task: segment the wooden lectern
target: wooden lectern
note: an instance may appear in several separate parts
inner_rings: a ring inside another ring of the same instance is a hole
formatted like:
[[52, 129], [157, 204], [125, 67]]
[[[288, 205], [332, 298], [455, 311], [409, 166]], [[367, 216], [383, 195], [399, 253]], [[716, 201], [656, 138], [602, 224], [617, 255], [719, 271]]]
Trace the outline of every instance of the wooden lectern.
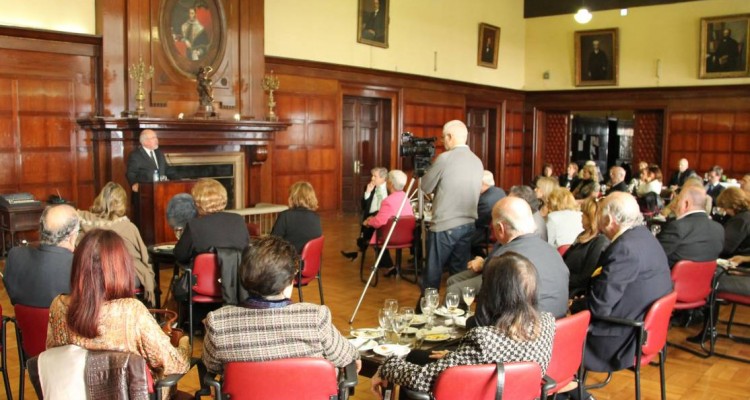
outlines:
[[175, 181], [153, 182], [145, 182], [139, 183], [139, 193], [132, 193], [135, 197], [134, 221], [137, 226], [146, 245], [168, 242], [177, 240], [172, 229], [169, 225], [167, 221], [166, 211], [169, 200], [175, 195], [181, 193], [190, 193], [192, 188], [196, 184], [197, 180], [177, 180]]

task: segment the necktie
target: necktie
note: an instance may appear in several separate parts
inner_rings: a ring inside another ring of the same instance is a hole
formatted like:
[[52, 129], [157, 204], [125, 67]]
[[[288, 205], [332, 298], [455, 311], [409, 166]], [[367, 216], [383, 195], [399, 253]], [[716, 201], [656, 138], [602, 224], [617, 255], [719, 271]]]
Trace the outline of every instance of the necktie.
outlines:
[[149, 153], [150, 157], [158, 169], [158, 164], [155, 155], [155, 153], [152, 149]]

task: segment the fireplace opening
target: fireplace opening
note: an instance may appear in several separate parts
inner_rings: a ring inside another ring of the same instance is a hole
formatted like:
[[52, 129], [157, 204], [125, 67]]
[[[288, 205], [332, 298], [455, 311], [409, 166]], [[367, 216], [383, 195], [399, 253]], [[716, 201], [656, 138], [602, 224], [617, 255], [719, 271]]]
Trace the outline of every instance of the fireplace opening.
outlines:
[[244, 154], [239, 152], [229, 153], [169, 153], [165, 155], [170, 166], [172, 179], [188, 179], [211, 178], [220, 182], [227, 189], [227, 209], [244, 208], [245, 203], [244, 194]]

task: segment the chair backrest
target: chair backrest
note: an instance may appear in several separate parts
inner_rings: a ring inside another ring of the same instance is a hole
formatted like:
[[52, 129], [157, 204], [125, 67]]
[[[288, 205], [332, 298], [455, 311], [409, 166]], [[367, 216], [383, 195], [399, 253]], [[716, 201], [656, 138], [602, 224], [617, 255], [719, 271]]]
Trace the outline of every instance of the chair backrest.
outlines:
[[411, 245], [414, 239], [414, 232], [416, 224], [415, 216], [405, 215], [400, 217], [396, 222], [396, 217], [391, 217], [388, 223], [378, 228], [377, 235], [377, 240], [379, 244], [382, 244], [385, 240], [391, 227], [395, 221], [396, 225], [387, 247], [390, 248], [406, 247]]
[[303, 278], [311, 278], [317, 276], [321, 268], [324, 239], [324, 235], [307, 242], [303, 248], [301, 255], [301, 266], [300, 273]]
[[712, 289], [712, 283], [716, 268], [716, 260], [700, 262], [685, 260], [681, 260], [674, 265], [671, 272], [671, 277], [674, 284], [674, 290], [677, 296], [677, 302], [682, 303], [689, 303], [705, 301]]
[[558, 247], [557, 250], [560, 255], [560, 256], [564, 256], [567, 251], [570, 247], [572, 245], [568, 244], [566, 244]]
[[214, 253], [201, 253], [196, 256], [193, 263], [193, 275], [195, 275], [196, 279], [192, 289], [195, 294], [213, 297], [222, 297], [222, 289], [219, 281], [220, 275], [220, 271], [218, 265], [218, 256]]
[[646, 341], [642, 346], [642, 354], [647, 357], [658, 353], [666, 345], [668, 329], [671, 315], [677, 299], [677, 293], [674, 291], [655, 301], [650, 307], [645, 316], [643, 328], [647, 333]]
[[26, 357], [33, 357], [38, 355], [46, 349], [47, 328], [49, 319], [49, 309], [15, 304], [14, 308], [17, 327], [17, 335], [20, 334], [22, 339], [22, 345], [24, 353]]
[[[494, 400], [497, 386], [496, 364], [483, 364], [481, 365], [467, 365], [448, 368], [439, 375], [436, 381], [433, 392], [435, 400], [462, 399], [485, 400]], [[541, 370], [539, 364], [532, 362], [504, 363], [505, 373], [503, 399], [522, 400], [531, 400], [540, 396], [540, 388]]]
[[556, 385], [552, 392], [555, 392], [566, 385], [573, 380], [575, 375], [578, 371], [582, 361], [584, 345], [591, 316], [589, 311], [585, 310], [564, 318], [558, 319], [555, 323], [556, 327], [551, 357], [549, 365], [545, 374], [555, 380]]
[[225, 364], [222, 386], [222, 392], [230, 395], [232, 400], [267, 399], [327, 399], [338, 394], [338, 386], [335, 366], [328, 360], [321, 358], [292, 358], [261, 362], [232, 362]]

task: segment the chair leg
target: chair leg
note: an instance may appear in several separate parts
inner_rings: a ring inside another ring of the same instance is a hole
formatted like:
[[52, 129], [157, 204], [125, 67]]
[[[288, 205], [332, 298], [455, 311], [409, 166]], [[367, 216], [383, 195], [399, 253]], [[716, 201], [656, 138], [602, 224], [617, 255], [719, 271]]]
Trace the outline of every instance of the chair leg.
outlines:
[[635, 386], [635, 391], [636, 395], [635, 400], [640, 400], [641, 398], [640, 374], [640, 365], [638, 364], [634, 366]]
[[23, 342], [22, 333], [16, 325], [16, 334], [18, 351], [19, 367], [19, 399], [24, 399], [25, 379], [25, 360], [26, 358], [23, 349]]
[[666, 344], [665, 347], [660, 351], [659, 356], [660, 379], [661, 393], [661, 399], [666, 400], [666, 390], [665, 373], [666, 351]]
[[298, 294], [300, 303], [303, 302], [303, 298], [302, 287], [301, 283], [298, 283], [297, 287], [298, 291]]
[[0, 328], [0, 345], [2, 349], [0, 355], [0, 368], [2, 371], [2, 377], [6, 396], [8, 400], [12, 400], [12, 392], [9, 379], [7, 367], [7, 340], [6, 336], [7, 332], [7, 325], [8, 319], [2, 316], [2, 328]]
[[318, 282], [321, 304], [322, 305], [324, 305], [323, 290], [322, 282], [322, 278], [321, 274], [318, 274], [317, 278]]

